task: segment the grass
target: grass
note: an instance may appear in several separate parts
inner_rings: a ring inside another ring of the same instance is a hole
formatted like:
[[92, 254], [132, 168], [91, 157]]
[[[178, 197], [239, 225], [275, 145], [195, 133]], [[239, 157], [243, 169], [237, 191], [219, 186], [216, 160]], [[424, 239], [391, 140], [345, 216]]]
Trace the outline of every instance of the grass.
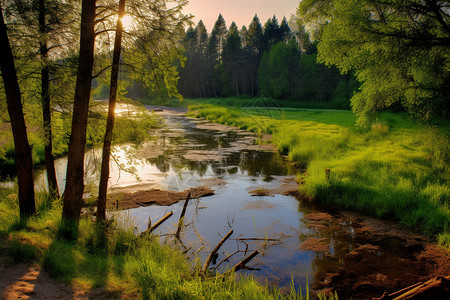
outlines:
[[[219, 274], [204, 278], [199, 275], [201, 261], [189, 262], [179, 250], [159, 243], [155, 237], [139, 237], [134, 232], [134, 224], [129, 220], [111, 220], [106, 227], [98, 227], [88, 216], [81, 219], [77, 238], [73, 241], [68, 241], [58, 238], [58, 232], [61, 228], [61, 204], [59, 200], [48, 205], [46, 195], [37, 199], [39, 211], [36, 215], [25, 222], [20, 222], [18, 212], [16, 190], [2, 189], [0, 193], [0, 239], [4, 255], [8, 255], [13, 263], [24, 262], [39, 264], [55, 279], [73, 286], [77, 289], [89, 290], [93, 288], [100, 288], [106, 297], [111, 298], [176, 299], [308, 299], [309, 295], [303, 296], [293, 288], [289, 294], [282, 294], [278, 288], [269, 287], [259, 284], [250, 276], [235, 278], [235, 274], [223, 275]], [[336, 299], [335, 294], [328, 299]]]
[[[449, 128], [425, 128], [407, 118], [404, 114], [388, 112], [379, 115], [377, 121], [368, 129], [355, 128], [356, 117], [349, 111], [297, 109], [224, 107], [208, 104], [196, 104], [189, 107], [190, 115], [260, 133], [271, 133], [273, 142], [278, 146], [280, 152], [307, 171], [299, 175], [303, 183], [300, 188], [302, 196], [330, 205], [334, 205], [380, 218], [397, 220], [409, 228], [418, 229], [426, 234], [439, 240], [441, 244], [448, 247], [450, 243], [450, 189], [448, 184], [450, 179], [449, 160]], [[330, 169], [330, 176], [327, 180], [325, 169]]]

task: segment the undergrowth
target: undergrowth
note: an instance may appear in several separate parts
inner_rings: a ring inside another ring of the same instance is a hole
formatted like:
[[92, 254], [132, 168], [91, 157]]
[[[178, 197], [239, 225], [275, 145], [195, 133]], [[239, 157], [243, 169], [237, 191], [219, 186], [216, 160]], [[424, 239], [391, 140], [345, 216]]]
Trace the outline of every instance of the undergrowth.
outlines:
[[[299, 190], [305, 197], [380, 218], [397, 220], [408, 227], [418, 229], [430, 236], [437, 238], [442, 245], [450, 247], [450, 189], [448, 184], [450, 177], [449, 159], [450, 155], [448, 133], [448, 128], [422, 127], [400, 114], [394, 113], [383, 113], [369, 129], [355, 128], [356, 118], [348, 111], [265, 108], [228, 108], [205, 104], [189, 106], [190, 115], [256, 132], [273, 134], [272, 139], [281, 153], [307, 171], [299, 175], [304, 183]], [[330, 174], [328, 179], [325, 170], [330, 168]]]

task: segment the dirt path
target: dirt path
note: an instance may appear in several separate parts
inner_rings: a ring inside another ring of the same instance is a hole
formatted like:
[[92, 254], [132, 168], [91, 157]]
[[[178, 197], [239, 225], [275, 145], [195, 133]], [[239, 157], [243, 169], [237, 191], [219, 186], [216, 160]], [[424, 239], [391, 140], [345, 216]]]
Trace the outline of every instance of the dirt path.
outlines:
[[15, 265], [11, 265], [7, 264], [0, 264], [0, 299], [8, 300], [23, 299], [109, 299], [108, 294], [98, 289], [87, 290], [81, 287], [69, 285], [52, 280], [46, 272], [42, 270], [40, 266], [23, 263]]

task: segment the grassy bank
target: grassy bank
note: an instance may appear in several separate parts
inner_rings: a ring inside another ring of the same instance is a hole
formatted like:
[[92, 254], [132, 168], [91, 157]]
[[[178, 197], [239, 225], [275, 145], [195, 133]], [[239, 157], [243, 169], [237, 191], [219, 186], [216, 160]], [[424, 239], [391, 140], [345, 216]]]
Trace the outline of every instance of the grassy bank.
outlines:
[[61, 202], [50, 202], [45, 194], [38, 194], [38, 213], [26, 223], [19, 223], [16, 191], [4, 189], [0, 190], [0, 240], [2, 257], [9, 256], [12, 263], [24, 262], [40, 264], [54, 279], [70, 284], [73, 288], [88, 291], [93, 288], [100, 289], [106, 298], [178, 299], [306, 299], [293, 289], [289, 295], [281, 294], [279, 289], [266, 287], [258, 283], [250, 277], [241, 277], [236, 281], [234, 273], [226, 276], [216, 275], [205, 278], [198, 275], [200, 261], [189, 262], [179, 250], [167, 245], [161, 245], [155, 237], [142, 238], [135, 235], [133, 223], [129, 220], [122, 221], [112, 220], [106, 229], [99, 230], [91, 220], [91, 216], [81, 219], [78, 239], [71, 243], [58, 238], [58, 230], [61, 219]]
[[[229, 108], [216, 106], [209, 104], [197, 104], [189, 107], [191, 116], [205, 118], [214, 122], [235, 126], [255, 132], [273, 134], [272, 140], [283, 154], [288, 155], [289, 159], [308, 171], [299, 175], [303, 183], [299, 190], [304, 197], [376, 217], [396, 220], [411, 228], [419, 229], [428, 235], [437, 238], [444, 245], [450, 248], [450, 226], [449, 149], [448, 128], [422, 128], [402, 114], [392, 113], [381, 114], [369, 130], [364, 130], [354, 127], [356, 118], [350, 111], [273, 108]], [[326, 169], [330, 170], [327, 177]]]

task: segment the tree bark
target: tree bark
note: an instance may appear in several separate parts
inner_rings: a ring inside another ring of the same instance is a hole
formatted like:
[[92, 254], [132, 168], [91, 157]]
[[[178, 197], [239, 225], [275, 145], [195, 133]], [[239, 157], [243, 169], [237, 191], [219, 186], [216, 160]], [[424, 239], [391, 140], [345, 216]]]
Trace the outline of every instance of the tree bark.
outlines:
[[77, 225], [80, 217], [84, 184], [84, 158], [86, 139], [86, 131], [90, 96], [94, 55], [96, 0], [82, 0], [81, 28], [80, 33], [80, 49], [78, 67], [74, 101], [70, 142], [69, 147], [67, 169], [65, 189], [63, 203], [63, 212], [62, 217], [64, 222], [75, 222]]
[[122, 34], [123, 28], [122, 19], [125, 13], [125, 0], [119, 0], [119, 15], [116, 27], [116, 32], [114, 44], [113, 57], [110, 86], [109, 105], [107, 119], [102, 156], [101, 174], [100, 179], [97, 207], [97, 223], [106, 220], [106, 209], [107, 189], [110, 171], [110, 159], [112, 138], [112, 134], [114, 126], [116, 100], [118, 81], [118, 71], [119, 73]]
[[53, 197], [58, 198], [59, 196], [59, 192], [56, 175], [53, 152], [52, 139], [51, 111], [50, 106], [49, 79], [48, 54], [47, 37], [47, 33], [45, 19], [46, 11], [45, 0], [39, 0], [39, 32], [41, 36], [40, 43], [40, 57], [42, 65], [41, 68], [41, 95], [43, 119], [44, 138], [45, 146], [45, 162], [47, 174], [48, 188]]
[[11, 122], [15, 149], [15, 164], [17, 169], [17, 173], [19, 189], [19, 206], [21, 218], [26, 218], [32, 215], [36, 212], [34, 190], [33, 169], [31, 149], [27, 138], [27, 134], [22, 105], [20, 89], [18, 83], [14, 60], [11, 48], [7, 34], [6, 26], [4, 22], [2, 9], [0, 4], [0, 64], [5, 90], [7, 102], [7, 107]]

